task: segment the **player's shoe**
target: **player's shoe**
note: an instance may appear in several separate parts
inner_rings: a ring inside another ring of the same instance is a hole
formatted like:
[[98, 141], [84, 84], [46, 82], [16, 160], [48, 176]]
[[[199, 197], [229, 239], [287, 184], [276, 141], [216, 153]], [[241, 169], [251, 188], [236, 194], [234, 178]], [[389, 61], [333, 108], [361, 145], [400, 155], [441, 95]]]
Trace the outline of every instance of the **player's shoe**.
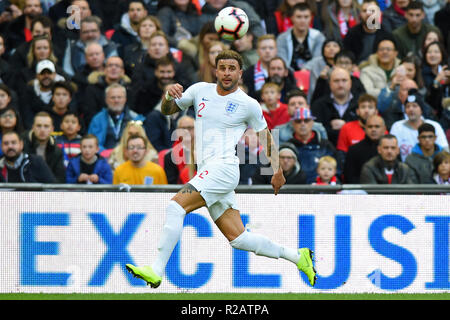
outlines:
[[300, 258], [297, 264], [298, 269], [306, 274], [311, 285], [312, 286], [314, 286], [317, 279], [316, 272], [314, 268], [313, 261], [312, 257], [313, 251], [307, 248], [302, 248], [298, 250], [298, 251], [300, 255]]
[[149, 285], [153, 288], [157, 288], [161, 283], [162, 278], [155, 273], [150, 266], [137, 267], [131, 264], [126, 264], [126, 269], [135, 277], [139, 278], [143, 280]]

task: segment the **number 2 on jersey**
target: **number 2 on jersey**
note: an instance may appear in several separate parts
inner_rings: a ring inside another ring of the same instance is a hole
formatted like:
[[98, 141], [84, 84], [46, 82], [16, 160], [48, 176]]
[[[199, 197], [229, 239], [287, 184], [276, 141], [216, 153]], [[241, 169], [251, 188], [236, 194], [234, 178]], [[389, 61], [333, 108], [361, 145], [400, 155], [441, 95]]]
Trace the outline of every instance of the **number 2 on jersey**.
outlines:
[[199, 107], [198, 114], [197, 113], [198, 117], [202, 117], [203, 116], [199, 113], [206, 107], [205, 103], [201, 102], [199, 105], [200, 109]]

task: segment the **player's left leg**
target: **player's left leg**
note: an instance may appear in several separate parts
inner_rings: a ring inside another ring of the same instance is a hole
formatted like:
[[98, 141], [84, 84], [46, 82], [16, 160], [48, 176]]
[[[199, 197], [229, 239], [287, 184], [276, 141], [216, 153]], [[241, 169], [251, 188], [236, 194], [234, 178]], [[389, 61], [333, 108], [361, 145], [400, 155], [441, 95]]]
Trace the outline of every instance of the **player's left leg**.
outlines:
[[299, 250], [283, 247], [262, 235], [246, 231], [240, 216], [239, 211], [229, 207], [215, 222], [219, 229], [227, 239], [232, 247], [237, 249], [254, 252], [255, 254], [272, 258], [282, 258], [292, 262], [297, 265], [297, 267], [307, 275], [311, 285], [314, 286], [316, 278], [316, 273], [313, 266], [312, 259], [312, 253], [308, 248], [303, 248]]

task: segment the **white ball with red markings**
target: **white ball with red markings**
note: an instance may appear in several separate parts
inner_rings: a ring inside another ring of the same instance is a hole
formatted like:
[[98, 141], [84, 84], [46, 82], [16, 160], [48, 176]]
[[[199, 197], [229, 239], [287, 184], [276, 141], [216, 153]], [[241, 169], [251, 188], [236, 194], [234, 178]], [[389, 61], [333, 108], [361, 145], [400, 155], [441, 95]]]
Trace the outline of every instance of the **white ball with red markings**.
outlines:
[[235, 7], [226, 7], [220, 11], [215, 19], [215, 28], [217, 32], [221, 38], [226, 40], [233, 41], [241, 38], [247, 33], [249, 26], [249, 21], [246, 13], [242, 9]]

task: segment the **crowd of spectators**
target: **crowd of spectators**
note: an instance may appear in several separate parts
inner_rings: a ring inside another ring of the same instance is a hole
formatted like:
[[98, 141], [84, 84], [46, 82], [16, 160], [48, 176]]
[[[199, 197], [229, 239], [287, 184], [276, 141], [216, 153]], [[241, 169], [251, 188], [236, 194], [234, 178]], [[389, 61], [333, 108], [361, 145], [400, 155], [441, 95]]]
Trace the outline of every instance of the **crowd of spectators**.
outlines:
[[[195, 111], [193, 107], [170, 116], [161, 113], [161, 101], [167, 85], [177, 82], [185, 88], [199, 81], [215, 82], [215, 57], [224, 49], [234, 49], [243, 56], [243, 74], [239, 88], [259, 102], [269, 128], [277, 139], [280, 151], [280, 165], [289, 184], [450, 184], [450, 59], [450, 0], [202, 0], [54, 0], [10, 0], [0, 2], [0, 182], [27, 182], [85, 184], [184, 184], [195, 175]], [[270, 184], [270, 167], [262, 152], [263, 144], [256, 133], [249, 127], [237, 146], [241, 172], [240, 184]], [[214, 18], [221, 9], [228, 6], [240, 7], [248, 14], [250, 27], [245, 37], [231, 42], [220, 39], [214, 28]]]

